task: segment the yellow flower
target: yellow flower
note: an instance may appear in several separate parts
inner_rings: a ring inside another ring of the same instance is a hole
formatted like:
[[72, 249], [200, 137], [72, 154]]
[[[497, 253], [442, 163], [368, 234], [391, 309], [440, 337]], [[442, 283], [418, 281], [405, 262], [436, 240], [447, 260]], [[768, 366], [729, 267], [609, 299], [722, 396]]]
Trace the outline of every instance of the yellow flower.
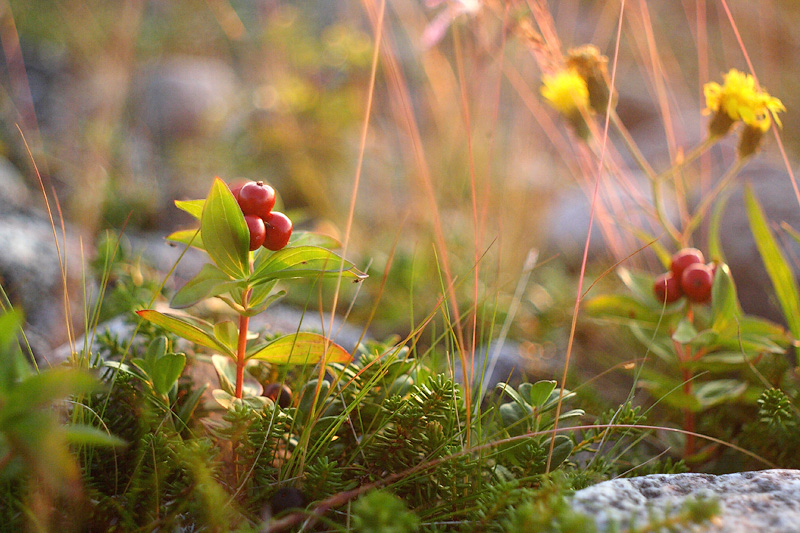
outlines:
[[776, 113], [786, 110], [784, 106], [780, 100], [757, 88], [755, 80], [751, 75], [743, 73], [735, 69], [731, 69], [724, 77], [724, 82], [722, 86], [714, 82], [707, 83], [704, 87], [704, 93], [706, 100], [706, 114], [716, 114], [711, 125], [712, 133], [719, 135], [724, 135], [734, 122], [741, 120], [748, 126], [759, 129], [763, 132], [768, 130], [773, 118], [780, 127], [782, 125]]
[[541, 94], [547, 100], [549, 105], [569, 119], [573, 119], [589, 109], [589, 94], [586, 82], [574, 69], [560, 71], [552, 75], [544, 75], [542, 81]]

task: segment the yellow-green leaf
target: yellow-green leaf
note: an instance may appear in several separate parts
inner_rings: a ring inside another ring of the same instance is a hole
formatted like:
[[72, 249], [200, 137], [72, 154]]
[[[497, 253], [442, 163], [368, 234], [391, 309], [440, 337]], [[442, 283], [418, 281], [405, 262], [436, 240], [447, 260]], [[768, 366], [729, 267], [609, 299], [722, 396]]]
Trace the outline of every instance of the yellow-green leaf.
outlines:
[[315, 364], [321, 361], [328, 363], [349, 363], [353, 357], [345, 349], [321, 335], [314, 333], [303, 332], [279, 337], [267, 345], [259, 348], [247, 357], [277, 364]]

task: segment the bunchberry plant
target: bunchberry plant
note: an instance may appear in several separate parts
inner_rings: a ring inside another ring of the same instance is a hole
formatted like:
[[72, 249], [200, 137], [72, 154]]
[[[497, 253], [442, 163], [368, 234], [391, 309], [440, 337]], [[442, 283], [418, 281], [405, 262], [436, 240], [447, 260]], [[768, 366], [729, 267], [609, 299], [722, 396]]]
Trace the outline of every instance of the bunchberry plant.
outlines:
[[[356, 267], [327, 248], [338, 244], [333, 238], [306, 232], [294, 232], [289, 217], [271, 210], [275, 204], [275, 190], [262, 182], [249, 182], [232, 190], [220, 179], [216, 177], [206, 200], [176, 201], [176, 206], [200, 220], [200, 227], [196, 230], [179, 231], [169, 236], [168, 240], [190, 245], [206, 252], [212, 261], [204, 266], [199, 273], [175, 294], [171, 302], [172, 308], [185, 308], [211, 297], [219, 298], [239, 315], [238, 324], [225, 320], [213, 324], [191, 317], [180, 317], [150, 309], [137, 311], [140, 316], [190, 341], [215, 351], [213, 360], [219, 374], [222, 389], [215, 391], [215, 397], [222, 403], [229, 403], [233, 398], [241, 399], [245, 392], [244, 371], [248, 361], [257, 360], [278, 364], [347, 363], [352, 358], [346, 350], [317, 333], [299, 332], [264, 342], [248, 331], [250, 317], [263, 312], [286, 292], [275, 288], [279, 280], [339, 276], [358, 282], [365, 277]], [[256, 388], [247, 395], [264, 400]]]

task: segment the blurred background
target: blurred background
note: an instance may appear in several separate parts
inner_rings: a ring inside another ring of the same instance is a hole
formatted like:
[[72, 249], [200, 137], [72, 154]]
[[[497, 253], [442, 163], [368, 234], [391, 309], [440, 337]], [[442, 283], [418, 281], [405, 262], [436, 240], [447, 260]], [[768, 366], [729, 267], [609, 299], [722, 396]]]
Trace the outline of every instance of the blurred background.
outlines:
[[[375, 310], [369, 326], [373, 335], [407, 334], [432, 310], [451, 276], [464, 318], [476, 313], [477, 338], [489, 342], [513, 309], [510, 332], [517, 354], [538, 361], [554, 359], [563, 351], [588, 224], [590, 200], [599, 175], [599, 198], [591, 247], [593, 278], [643, 245], [638, 228], [658, 237], [659, 230], [642, 204], [649, 202], [649, 187], [616, 137], [608, 139], [609, 168], [598, 174], [596, 160], [538, 95], [542, 72], [570, 48], [592, 42], [613, 61], [622, 4], [617, 1], [430, 1], [395, 0], [359, 2], [248, 0], [167, 1], [163, 0], [0, 0], [2, 59], [0, 70], [0, 188], [4, 197], [0, 209], [0, 274], [13, 299], [45, 330], [55, 311], [41, 302], [57, 301], [60, 282], [51, 231], [42, 213], [45, 206], [31, 160], [36, 163], [53, 207], [63, 213], [71, 236], [61, 249], [79, 286], [82, 258], [90, 258], [97, 236], [108, 228], [160, 243], [166, 233], [193, 223], [173, 206], [173, 200], [204, 197], [215, 176], [269, 181], [298, 225], [344, 238], [370, 90], [370, 71], [376, 30], [381, 27], [380, 57], [347, 255], [372, 275], [359, 291], [346, 286], [342, 299], [356, 298], [348, 319], [361, 327]], [[749, 72], [738, 33], [762, 85], [786, 104], [781, 135], [792, 163], [798, 147], [798, 70], [800, 3], [790, 0], [727, 0], [630, 0], [625, 3], [615, 75], [618, 114], [657, 171], [706, 136], [702, 85], [734, 67]], [[800, 209], [775, 140], [770, 135], [763, 154], [745, 171], [757, 181], [763, 204], [781, 220], [800, 222]], [[732, 145], [724, 142], [685, 174], [685, 195], [698, 199], [732, 161]], [[732, 232], [725, 245], [737, 279], [748, 279], [754, 249], [742, 232]], [[753, 305], [770, 313], [762, 276], [752, 273]], [[651, 253], [628, 258], [629, 266], [660, 270]], [[532, 250], [539, 251], [539, 264], [527, 280], [524, 263]], [[734, 198], [729, 205], [731, 229], [744, 218]], [[587, 345], [603, 333], [587, 328]]]

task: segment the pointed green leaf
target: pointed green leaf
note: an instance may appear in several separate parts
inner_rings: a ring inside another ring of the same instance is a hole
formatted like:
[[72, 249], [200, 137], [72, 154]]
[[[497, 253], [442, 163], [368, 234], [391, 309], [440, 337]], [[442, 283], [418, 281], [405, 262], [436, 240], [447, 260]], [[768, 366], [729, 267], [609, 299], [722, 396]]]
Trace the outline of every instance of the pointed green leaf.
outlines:
[[181, 353], [169, 353], [162, 357], [155, 363], [151, 377], [154, 389], [158, 394], [167, 395], [180, 376], [185, 366], [186, 356]]
[[[584, 307], [589, 316], [605, 319], [613, 319], [622, 323], [640, 322], [652, 324], [658, 323], [661, 313], [660, 305], [658, 312], [642, 303], [639, 299], [627, 295], [617, 294], [608, 294], [594, 297], [584, 302]], [[681, 303], [666, 306], [669, 311], [679, 308]]]
[[214, 325], [214, 333], [216, 339], [230, 349], [231, 352], [236, 352], [238, 345], [238, 336], [239, 332], [237, 327], [233, 321], [228, 320], [219, 322]]
[[722, 263], [717, 266], [712, 288], [712, 329], [720, 334], [724, 336], [733, 336], [737, 334], [738, 323], [738, 319], [742, 314], [738, 302], [735, 285], [730, 273], [730, 270], [727, 264]]
[[212, 363], [217, 373], [221, 389], [231, 394], [231, 395], [235, 392], [236, 374], [236, 366], [234, 361], [229, 357], [217, 354], [212, 355]]
[[747, 389], [747, 384], [733, 379], [724, 379], [705, 382], [697, 385], [694, 390], [694, 395], [700, 405], [700, 409], [707, 409], [713, 406], [739, 397]]
[[266, 361], [277, 364], [315, 364], [320, 361], [327, 363], [349, 363], [353, 357], [344, 348], [320, 335], [315, 333], [301, 332], [280, 337], [261, 348], [248, 355], [248, 358]]
[[637, 299], [644, 303], [650, 303], [654, 301], [653, 290], [653, 280], [652, 276], [637, 272], [635, 272], [623, 267], [618, 267], [617, 272], [618, 276]]
[[74, 445], [81, 445], [102, 446], [117, 447], [127, 445], [124, 440], [98, 428], [86, 425], [71, 425], [66, 427], [66, 438], [68, 442]]
[[180, 230], [173, 233], [166, 237], [167, 241], [191, 246], [198, 249], [205, 251], [205, 250], [199, 228], [196, 229]]
[[237, 286], [237, 282], [231, 279], [229, 275], [222, 271], [212, 264], [208, 263], [202, 267], [199, 273], [182, 287], [173, 297], [169, 305], [174, 308], [184, 308], [195, 304], [209, 297], [216, 296], [232, 289]]
[[99, 384], [95, 378], [89, 374], [69, 368], [55, 368], [28, 377], [15, 385], [7, 396], [0, 412], [0, 427], [7, 421], [23, 413], [28, 413], [36, 409], [47, 406], [54, 401], [72, 395], [87, 393], [97, 388]]
[[186, 212], [195, 218], [199, 220], [201, 219], [205, 201], [204, 199], [200, 199], [196, 200], [176, 200], [175, 203], [176, 207]]
[[338, 276], [341, 269], [343, 277], [353, 279], [358, 282], [367, 276], [356, 269], [352, 263], [343, 259], [332, 251], [317, 246], [298, 246], [300, 247], [285, 248], [265, 257], [260, 264], [256, 263], [254, 272], [250, 279], [251, 283], [257, 284], [279, 279], [316, 277], [320, 276], [331, 277]]
[[196, 325], [184, 319], [169, 315], [153, 310], [142, 310], [136, 312], [139, 316], [185, 339], [200, 345], [217, 350], [223, 353], [230, 354], [229, 350], [211, 335]]
[[789, 328], [795, 338], [800, 338], [800, 294], [794, 274], [784, 254], [778, 245], [769, 228], [767, 220], [759, 203], [754, 194], [751, 186], [747, 186], [745, 190], [745, 200], [747, 213], [752, 233], [763, 262], [771, 281]]
[[153, 368], [153, 367], [157, 360], [164, 356], [167, 352], [167, 341], [166, 337], [162, 335], [157, 337], [151, 341], [146, 350], [145, 355], [145, 360], [149, 368]]
[[337, 249], [342, 247], [342, 243], [333, 237], [323, 234], [305, 231], [297, 231], [292, 234], [289, 243], [290, 247], [304, 246], [308, 245], [322, 247], [328, 249]]
[[249, 274], [249, 232], [241, 210], [236, 200], [225, 183], [216, 177], [203, 207], [201, 222], [201, 236], [207, 252], [216, 265], [224, 272], [236, 279], [246, 278]]

